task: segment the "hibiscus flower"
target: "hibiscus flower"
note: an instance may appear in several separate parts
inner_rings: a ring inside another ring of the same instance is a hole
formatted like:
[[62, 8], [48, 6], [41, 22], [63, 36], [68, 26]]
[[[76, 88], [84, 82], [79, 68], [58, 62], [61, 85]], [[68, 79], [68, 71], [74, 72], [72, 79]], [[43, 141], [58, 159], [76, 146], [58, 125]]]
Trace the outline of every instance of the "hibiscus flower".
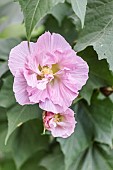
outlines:
[[57, 114], [50, 112], [44, 112], [43, 121], [45, 130], [47, 130], [51, 131], [52, 135], [55, 137], [59, 137], [66, 138], [70, 136], [74, 131], [75, 125], [78, 122], [76, 122], [74, 117], [74, 113], [71, 109], [67, 109], [65, 112], [61, 113], [57, 113]]
[[22, 42], [11, 50], [8, 63], [10, 70], [14, 77], [13, 92], [14, 90], [16, 101], [21, 105], [39, 103], [40, 108], [44, 110], [49, 111], [56, 113], [64, 111], [71, 105], [73, 100], [78, 96], [79, 91], [86, 82], [88, 78], [88, 66], [86, 62], [80, 57], [76, 53], [61, 35], [54, 33], [52, 34], [47, 32], [41, 35], [36, 43], [30, 42], [28, 48], [28, 42], [24, 41]]

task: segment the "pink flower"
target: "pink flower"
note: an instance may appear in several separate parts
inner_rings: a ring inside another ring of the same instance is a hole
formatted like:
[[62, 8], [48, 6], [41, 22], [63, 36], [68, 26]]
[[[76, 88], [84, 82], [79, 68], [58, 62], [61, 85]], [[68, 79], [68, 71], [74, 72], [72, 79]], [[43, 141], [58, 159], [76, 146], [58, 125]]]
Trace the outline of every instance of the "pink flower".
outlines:
[[50, 130], [48, 131], [52, 131], [51, 132], [54, 137], [59, 137], [66, 138], [70, 136], [74, 131], [75, 125], [77, 122], [75, 120], [74, 116], [74, 112], [70, 109], [68, 108], [65, 112], [56, 114], [51, 112], [44, 112], [43, 121], [45, 129]]
[[48, 32], [47, 32], [41, 36], [36, 43], [30, 42], [30, 50], [28, 47], [28, 42], [24, 41], [15, 47], [11, 50], [8, 63], [10, 70], [14, 76], [14, 81], [13, 90], [15, 94], [15, 98], [20, 105], [39, 103], [39, 106], [44, 110], [51, 111], [55, 113], [64, 111], [71, 105], [73, 100], [78, 96], [78, 92], [86, 82], [88, 78], [88, 65], [83, 59], [76, 55], [76, 53], [61, 35], [53, 33], [52, 35]]

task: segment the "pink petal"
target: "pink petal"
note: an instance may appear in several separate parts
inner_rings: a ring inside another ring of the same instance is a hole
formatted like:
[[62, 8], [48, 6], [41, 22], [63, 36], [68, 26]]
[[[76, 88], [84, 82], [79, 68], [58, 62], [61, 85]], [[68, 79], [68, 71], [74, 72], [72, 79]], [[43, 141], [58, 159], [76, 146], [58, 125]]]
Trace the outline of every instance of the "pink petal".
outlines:
[[47, 32], [45, 33], [41, 36], [39, 38], [37, 42], [38, 52], [40, 52], [44, 51], [45, 53], [48, 52], [52, 52], [58, 50], [64, 51], [65, 49], [68, 50], [66, 49], [71, 49], [71, 47], [64, 38], [60, 35], [55, 33], [51, 34], [50, 32]]
[[13, 90], [15, 94], [16, 101], [21, 105], [29, 104], [33, 104], [33, 102], [30, 102], [28, 94], [27, 89], [28, 86], [24, 76], [22, 72], [18, 72], [18, 74], [17, 72], [14, 79]]
[[[54, 82], [48, 85], [49, 89], [50, 98], [54, 104], [56, 104], [62, 106], [62, 107], [64, 111], [70, 106], [72, 102], [75, 98], [76, 97], [78, 96], [78, 92], [76, 90], [75, 92], [66, 87], [66, 86], [62, 80], [54, 80]], [[56, 113], [60, 111], [58, 110], [56, 110], [58, 111], [53, 113]]]
[[18, 70], [23, 69], [25, 67], [25, 63], [26, 63], [29, 56], [33, 53], [34, 53], [35, 47], [35, 43], [32, 43], [31, 41], [30, 46], [30, 53], [28, 47], [28, 42], [26, 41], [21, 42], [19, 45], [18, 45], [12, 49], [9, 56], [8, 65], [10, 69], [10, 70], [15, 77], [16, 72], [18, 72]]
[[69, 49], [71, 49], [71, 47], [69, 43], [59, 34], [53, 33], [51, 37], [51, 50], [54, 51], [58, 50], [62, 52], [66, 50], [67, 51]]
[[62, 96], [64, 100], [65, 104], [67, 107], [71, 106], [73, 100], [78, 96], [78, 92], [74, 91], [76, 92], [74, 92], [67, 88], [65, 84], [61, 83], [63, 84], [60, 84], [60, 88]]
[[57, 50], [55, 53], [55, 58], [60, 67], [60, 69], [63, 69], [64, 71], [64, 67], [66, 70], [70, 70], [71, 69], [72, 70], [76, 68], [76, 52], [74, 50], [70, 49], [67, 50], [67, 48], [65, 51], [61, 52]]
[[[39, 67], [40, 61], [39, 63], [40, 59], [38, 55], [36, 55], [36, 53], [35, 55], [32, 53], [27, 62], [25, 66], [25, 69], [32, 72], [33, 73], [40, 74], [40, 71], [38, 67]], [[34, 54], [35, 52], [35, 50], [34, 48]], [[35, 44], [36, 44], [36, 43], [35, 42]]]
[[[38, 103], [42, 101], [43, 102], [45, 102], [45, 99], [48, 98], [48, 94], [47, 89], [41, 90], [40, 90], [36, 88], [34, 88], [28, 87], [27, 90], [30, 96], [29, 98], [31, 102]], [[45, 110], [44, 108], [43, 110]]]
[[24, 76], [27, 82], [28, 86], [31, 86], [32, 88], [36, 87], [37, 83], [37, 74], [35, 73], [31, 73], [33, 72], [27, 71], [25, 69], [24, 74]]
[[[77, 122], [76, 123], [74, 116], [74, 112], [70, 109], [68, 109], [60, 115], [64, 116], [64, 118], [62, 122], [57, 122], [57, 124], [56, 122], [57, 126], [50, 126], [50, 127], [49, 129], [54, 137], [59, 137], [66, 138], [70, 136], [74, 131], [75, 125]], [[51, 120], [51, 125], [52, 123], [52, 118]]]
[[58, 137], [67, 138], [68, 136], [65, 131], [67, 130], [65, 128], [61, 126], [57, 126], [56, 128], [52, 129], [51, 134], [53, 135], [51, 136]]
[[[61, 112], [65, 109], [61, 106], [59, 105], [61, 104], [57, 105], [59, 104], [54, 104], [52, 101], [47, 98], [44, 102], [40, 102], [39, 105], [41, 109], [55, 113]], [[59, 101], [59, 103], [60, 103], [60, 102]]]
[[47, 88], [46, 87], [48, 83], [48, 79], [44, 78], [42, 80], [38, 80], [37, 82], [37, 86], [36, 86], [39, 90], [43, 90]]
[[52, 83], [48, 84], [48, 87], [50, 98], [53, 102], [55, 104], [60, 104], [58, 105], [62, 106], [64, 102], [63, 98], [61, 94], [60, 88], [60, 84], [59, 80], [55, 79], [54, 80]]
[[40, 65], [42, 66], [54, 64], [57, 62], [58, 58], [56, 58], [56, 56], [55, 52], [58, 51], [62, 52], [66, 50], [71, 49], [71, 47], [61, 35], [53, 33], [54, 34], [50, 34], [49, 32], [44, 33], [42, 36], [40, 36], [36, 44], [37, 46], [37, 52], [38, 56], [41, 56], [41, 58], [39, 57], [40, 58], [39, 61]]
[[41, 80], [37, 80], [37, 74], [36, 73], [32, 73], [29, 71], [24, 71], [24, 75], [27, 82], [28, 86], [31, 86], [33, 88], [39, 88], [37, 89], [42, 90], [46, 89], [46, 86], [48, 82], [48, 79], [44, 78]]
[[77, 67], [73, 70], [65, 71], [65, 74], [61, 72], [58, 73], [61, 78], [63, 83], [64, 83], [67, 88], [76, 93], [77, 92], [79, 91], [86, 82], [88, 78], [88, 71], [89, 71], [87, 63], [84, 61], [79, 57], [77, 57], [76, 66]]

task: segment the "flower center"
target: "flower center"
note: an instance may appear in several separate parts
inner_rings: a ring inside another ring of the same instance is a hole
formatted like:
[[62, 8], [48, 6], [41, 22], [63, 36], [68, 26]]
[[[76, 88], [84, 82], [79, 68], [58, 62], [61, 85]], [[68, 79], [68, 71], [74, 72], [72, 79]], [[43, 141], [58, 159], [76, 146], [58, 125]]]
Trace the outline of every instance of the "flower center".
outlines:
[[52, 70], [54, 74], [60, 70], [59, 65], [57, 64], [53, 64], [52, 66]]
[[44, 66], [41, 71], [41, 77], [44, 78], [46, 74], [47, 75], [52, 74], [53, 76], [53, 72], [51, 68], [47, 66]]
[[55, 114], [54, 117], [54, 122], [58, 123], [56, 122], [62, 122], [64, 120], [64, 116], [63, 116], [59, 113], [57, 114]]
[[48, 75], [52, 75], [52, 76], [57, 72], [59, 71], [59, 67], [58, 64], [53, 64], [52, 67], [47, 66], [41, 67], [39, 64], [39, 67], [38, 67], [41, 73], [40, 75], [37, 75], [37, 79], [40, 80], [41, 80], [47, 76]]

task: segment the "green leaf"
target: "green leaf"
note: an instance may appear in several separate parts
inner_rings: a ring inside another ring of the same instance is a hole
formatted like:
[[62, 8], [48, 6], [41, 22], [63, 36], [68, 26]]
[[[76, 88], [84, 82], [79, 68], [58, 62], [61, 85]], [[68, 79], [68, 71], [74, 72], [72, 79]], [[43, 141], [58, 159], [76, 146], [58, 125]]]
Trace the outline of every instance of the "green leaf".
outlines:
[[[5, 140], [7, 133], [7, 115], [6, 114], [7, 110], [4, 108], [0, 107], [0, 157], [4, 159], [8, 157], [8, 155], [11, 151], [11, 148], [12, 142], [10, 139], [8, 142], [6, 146], [5, 144]], [[0, 158], [0, 162], [1, 164], [1, 160]], [[10, 157], [11, 159], [11, 156]]]
[[0, 39], [0, 59], [7, 60], [8, 60], [8, 57], [11, 49], [19, 43], [20, 43], [20, 40], [18, 39], [12, 38], [10, 39]]
[[60, 143], [62, 151], [63, 151], [65, 158], [65, 170], [70, 170], [70, 169], [72, 170], [72, 164], [76, 164], [76, 160], [77, 160], [80, 154], [81, 153], [86, 149], [87, 149], [90, 144], [91, 144], [93, 136], [92, 127], [92, 125], [90, 121], [88, 120], [87, 119], [86, 115], [82, 113], [78, 110], [78, 106], [77, 108], [78, 112], [77, 111], [74, 113], [79, 113], [76, 116], [77, 124], [75, 130], [75, 132], [68, 138], [67, 139], [57, 138], [57, 141]]
[[24, 24], [14, 24], [9, 26], [0, 33], [0, 38], [5, 39], [6, 38], [10, 38], [15, 37], [13, 38], [18, 37], [20, 38], [21, 37], [25, 37], [26, 33]]
[[90, 103], [91, 97], [94, 89], [99, 89], [101, 87], [108, 86], [112, 86], [113, 84], [113, 75], [111, 71], [109, 71], [109, 67], [106, 61], [107, 60], [101, 60], [101, 61], [97, 59], [97, 55], [95, 51], [94, 52], [93, 48], [89, 47], [87, 48], [83, 51], [77, 54], [79, 55], [88, 63], [89, 67], [89, 78], [86, 84], [82, 89], [80, 93], [82, 97], [84, 97], [87, 101], [89, 105]]
[[16, 130], [14, 134], [12, 135], [13, 141], [12, 147], [13, 157], [15, 161], [16, 165], [18, 169], [31, 157], [37, 152], [43, 150], [41, 151], [45, 150], [45, 152], [48, 148], [48, 136], [44, 135], [41, 135], [42, 131], [43, 131], [42, 122], [39, 120], [32, 120], [34, 121], [30, 121], [24, 124]]
[[65, 1], [63, 0], [47, 0], [49, 1], [45, 0], [33, 0], [27, 1], [29, 0], [19, 0], [19, 2], [21, 6], [24, 16], [24, 18], [26, 29], [27, 36], [28, 40], [30, 40], [32, 31], [36, 24], [49, 12], [50, 12], [51, 9], [56, 5], [61, 2], [62, 3]]
[[[8, 108], [7, 114], [8, 118], [8, 131], [5, 142], [6, 144], [8, 140], [13, 131], [20, 125], [29, 120], [37, 118], [40, 118], [42, 111], [38, 106], [38, 104], [36, 105], [32, 105], [20, 106], [20, 105], [16, 103], [14, 96], [12, 86], [13, 88], [13, 79], [12, 75], [9, 75], [9, 76], [3, 79], [3, 85], [0, 92], [0, 106], [7, 108]], [[6, 97], [7, 96], [9, 97]]]
[[113, 102], [113, 92], [112, 92], [109, 97], [112, 102]]
[[0, 152], [3, 153], [1, 152], [6, 152], [10, 150], [11, 149], [7, 146], [6, 148], [5, 143], [5, 139], [7, 132], [7, 122], [6, 109], [5, 109], [1, 107], [0, 108]]
[[[78, 122], [76, 126], [75, 131], [72, 135], [72, 136], [66, 139], [57, 138], [59, 139], [57, 139], [60, 143], [62, 150], [65, 156], [65, 162], [66, 170], [75, 170], [79, 164], [80, 166], [82, 162], [85, 158], [85, 153], [87, 150], [92, 144], [95, 141], [100, 143], [103, 144], [103, 143], [112, 146], [112, 133], [111, 135], [112, 130], [113, 106], [112, 102], [108, 99], [107, 98], [103, 100], [92, 99], [92, 105], [90, 106], [83, 102], [80, 102], [80, 103], [77, 108], [74, 109], [77, 114], [77, 122]], [[80, 157], [81, 162], [77, 163], [79, 159]], [[76, 170], [82, 170], [80, 167]], [[98, 169], [93, 169], [95, 170], [99, 169], [97, 168]]]
[[90, 125], [89, 124], [88, 131], [89, 129], [88, 133], [85, 133], [82, 125], [80, 121], [76, 121], [78, 122], [74, 134], [72, 134], [69, 138], [65, 139], [59, 138], [57, 140], [60, 144], [65, 157], [65, 164], [66, 170], [72, 169], [71, 168], [72, 164], [76, 164], [76, 160], [78, 159], [80, 153], [81, 153], [86, 149], [87, 149], [91, 142], [91, 133], [89, 133], [90, 129]]
[[47, 19], [45, 23], [45, 27], [46, 29], [45, 31], [55, 32], [61, 34], [72, 46], [73, 44], [73, 42], [77, 36], [76, 28], [75, 25], [70, 21], [72, 20], [66, 17], [63, 19], [61, 26], [60, 27], [58, 23], [56, 19], [55, 21], [55, 18], [50, 15]]
[[64, 161], [64, 157], [61, 151], [57, 150], [59, 151], [54, 151], [53, 153], [49, 154], [43, 159], [42, 160], [40, 164], [46, 168], [48, 169], [46, 170], [51, 170], [56, 169], [61, 170], [65, 170]]
[[84, 49], [88, 46], [93, 46], [98, 55], [99, 60], [100, 59], [102, 59], [106, 58], [111, 70], [113, 70], [112, 50], [113, 48], [113, 11], [112, 13], [113, 5], [113, 1], [111, 0], [89, 0], [86, 17], [85, 24], [84, 28], [80, 35], [77, 43], [75, 47], [75, 50], [80, 51]]
[[32, 106], [32, 105], [21, 106], [17, 104], [15, 104], [12, 108], [7, 111], [8, 121], [8, 131], [5, 142], [6, 144], [8, 140], [13, 131], [27, 121], [30, 120], [38, 118], [40, 118], [42, 111], [43, 110], [39, 109], [38, 104]]
[[[72, 162], [69, 166], [67, 166], [65, 170], [76, 170], [74, 169], [79, 170], [101, 170], [103, 169], [108, 170], [112, 170], [113, 166], [113, 152], [108, 146], [97, 143], [92, 143], [90, 146], [79, 154], [77, 155], [77, 159]], [[72, 155], [71, 158], [72, 159], [73, 159]]]
[[84, 114], [85, 112], [88, 120], [92, 123], [93, 127], [94, 140], [98, 142], [107, 144], [111, 146], [112, 148], [112, 134], [111, 136], [112, 128], [112, 124], [113, 110], [113, 106], [112, 102], [108, 99], [107, 98], [103, 100], [98, 100], [94, 101], [96, 100], [93, 101], [91, 106], [89, 107], [82, 103], [81, 106], [83, 110]]
[[9, 68], [8, 67], [7, 62], [1, 62], [0, 65], [0, 77], [5, 73], [7, 72]]
[[21, 23], [23, 19], [22, 14], [19, 7], [19, 4], [17, 3], [12, 2], [12, 0], [7, 0], [3, 1], [5, 0], [0, 0], [0, 32], [2, 31], [8, 26], [15, 23]]
[[71, 13], [71, 9], [69, 5], [65, 3], [60, 3], [53, 8], [52, 9], [50, 13], [51, 14], [56, 18], [59, 24], [60, 27], [61, 25], [61, 24], [64, 18], [67, 16]]
[[13, 160], [11, 159], [2, 159], [4, 160], [0, 161], [0, 170], [16, 170], [16, 168]]
[[10, 75], [9, 76], [3, 79], [3, 84], [0, 91], [0, 106], [3, 107], [8, 108], [12, 106], [12, 104], [13, 106], [15, 102], [16, 103], [13, 92], [13, 77], [14, 76]]
[[82, 27], [84, 26], [84, 22], [86, 10], [87, 0], [71, 0], [71, 2], [73, 10], [78, 17], [79, 17], [81, 21]]
[[39, 151], [36, 153], [31, 157], [29, 158], [31, 159], [29, 159], [25, 162], [21, 168], [21, 170], [32, 170], [30, 169], [37, 170], [48, 170], [44, 168], [45, 167], [40, 166], [40, 162], [42, 158], [46, 155], [47, 155], [45, 151], [44, 150], [40, 150], [42, 151]]

